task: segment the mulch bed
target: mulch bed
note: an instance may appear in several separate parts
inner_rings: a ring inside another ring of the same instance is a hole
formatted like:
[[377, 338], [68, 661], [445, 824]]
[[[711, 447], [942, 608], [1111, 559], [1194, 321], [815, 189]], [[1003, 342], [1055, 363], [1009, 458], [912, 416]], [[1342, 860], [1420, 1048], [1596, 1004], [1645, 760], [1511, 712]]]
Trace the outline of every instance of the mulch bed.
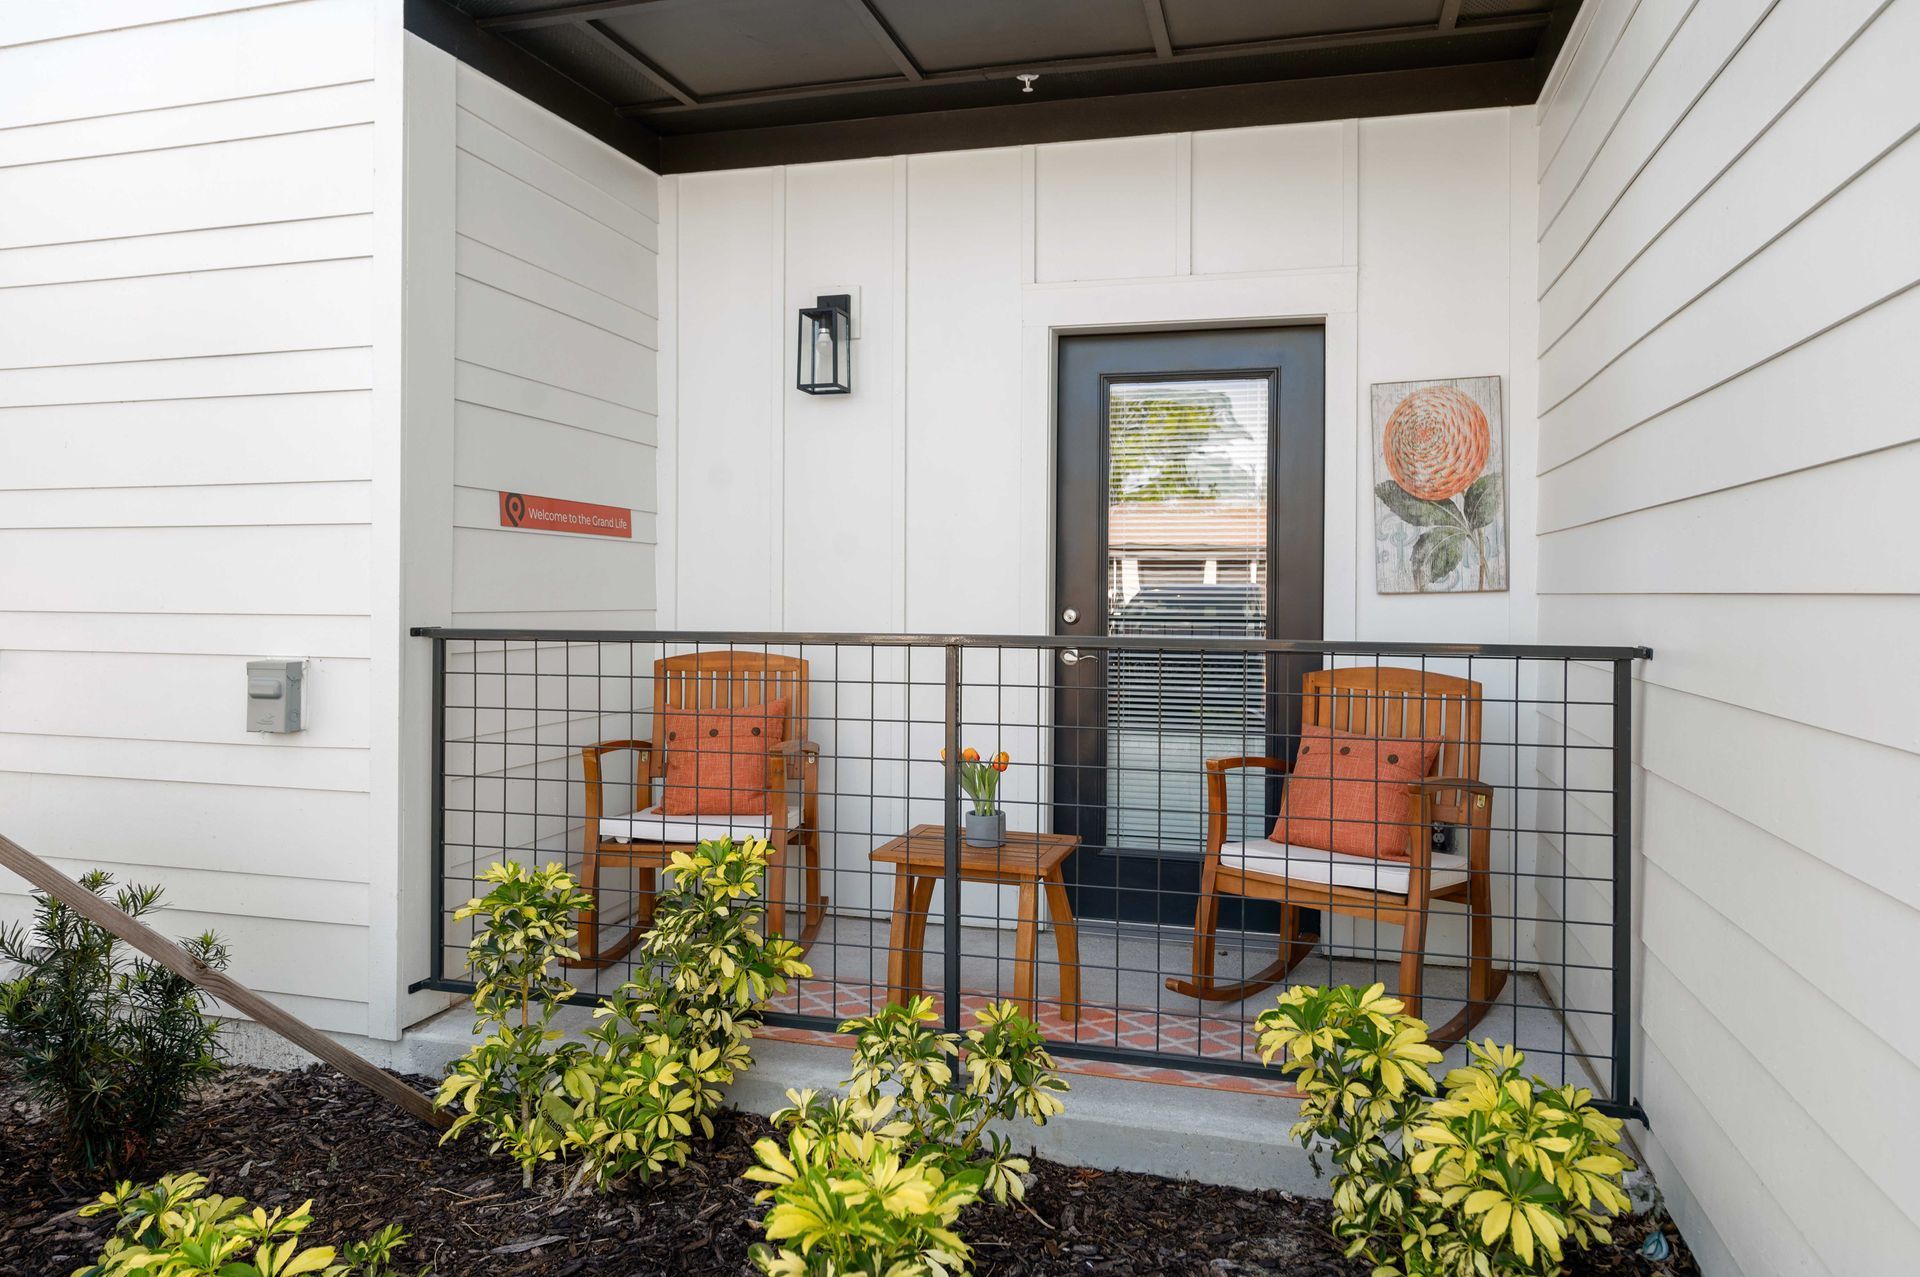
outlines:
[[[720, 1116], [716, 1141], [685, 1169], [626, 1194], [560, 1196], [550, 1181], [523, 1191], [517, 1168], [487, 1155], [477, 1135], [437, 1148], [435, 1134], [349, 1082], [317, 1068], [291, 1074], [234, 1068], [203, 1089], [180, 1124], [155, 1147], [153, 1171], [195, 1169], [209, 1176], [213, 1189], [272, 1207], [314, 1198], [313, 1242], [362, 1236], [393, 1221], [409, 1232], [408, 1271], [427, 1264], [438, 1277], [551, 1277], [671, 1274], [738, 1276], [752, 1271], [745, 1258], [760, 1211], [740, 1173], [752, 1163], [751, 1144], [769, 1131], [763, 1118], [729, 1112]], [[1239, 1191], [1133, 1173], [1101, 1172], [1036, 1161], [1027, 1210], [976, 1205], [961, 1221], [981, 1274], [1290, 1274], [1364, 1274], [1364, 1266], [1344, 1261], [1326, 1235], [1327, 1204], [1274, 1191]], [[19, 1096], [0, 1086], [0, 1273], [65, 1277], [96, 1255], [109, 1229], [73, 1213], [99, 1189], [54, 1170], [48, 1131]], [[1691, 1274], [1697, 1271], [1674, 1233], [1675, 1258], [1657, 1266], [1636, 1253], [1647, 1225], [1629, 1220], [1615, 1229], [1620, 1245], [1576, 1258], [1572, 1274]], [[430, 1079], [407, 1079], [429, 1091]]]

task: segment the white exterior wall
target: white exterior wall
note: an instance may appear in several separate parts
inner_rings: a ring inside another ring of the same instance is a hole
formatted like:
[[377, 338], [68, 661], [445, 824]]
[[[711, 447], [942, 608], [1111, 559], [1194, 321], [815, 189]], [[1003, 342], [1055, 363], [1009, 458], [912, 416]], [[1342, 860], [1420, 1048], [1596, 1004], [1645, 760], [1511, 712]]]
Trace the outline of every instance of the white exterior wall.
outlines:
[[[235, 975], [328, 1030], [367, 1033], [383, 983], [371, 960], [382, 847], [373, 835], [374, 486], [381, 467], [373, 434], [376, 276], [398, 268], [376, 248], [375, 154], [381, 100], [374, 6], [366, 0], [313, 0], [264, 8], [229, 0], [9, 4], [0, 14], [0, 829], [71, 872], [98, 864], [128, 880], [165, 882], [173, 906], [162, 924], [174, 933], [216, 927], [235, 947]], [[260, 737], [243, 731], [245, 659], [272, 655], [310, 658], [311, 729], [293, 737]], [[19, 919], [29, 904], [10, 877], [0, 888], [0, 915]]]
[[[664, 352], [660, 617], [681, 627], [1050, 633], [1051, 331], [1285, 318], [1324, 319], [1327, 331], [1326, 637], [1522, 640], [1532, 631], [1533, 176], [1531, 110], [1480, 111], [920, 155], [670, 177], [663, 185], [663, 298], [669, 335]], [[1503, 594], [1383, 598], [1373, 592], [1371, 454], [1363, 391], [1370, 381], [1498, 373], [1509, 397], [1515, 589]], [[819, 293], [859, 290], [854, 395], [816, 399], [792, 389], [795, 311]], [[989, 576], [974, 568], [985, 550], [1003, 565]]]
[[[653, 174], [486, 77], [463, 66], [455, 68], [454, 422], [452, 611], [454, 624], [647, 627], [654, 622], [654, 458], [656, 405], [658, 180]], [[629, 508], [635, 511], [633, 539], [503, 530], [496, 510], [500, 489]]]
[[[1547, 641], [1647, 642], [1656, 652], [1638, 680], [1639, 1093], [1651, 1115], [1650, 1159], [1687, 1236], [1712, 1274], [1907, 1272], [1920, 1248], [1920, 1180], [1901, 1138], [1920, 1127], [1920, 999], [1909, 971], [1920, 936], [1920, 868], [1910, 800], [1920, 789], [1920, 576], [1911, 516], [1920, 463], [1908, 354], [1920, 341], [1920, 157], [1919, 4], [1912, 0], [1734, 0], [1720, 4], [1589, 2], [1540, 108], [1540, 636]], [[1605, 812], [1574, 812], [1588, 828], [1605, 828]]]
[[[405, 336], [410, 438], [419, 449], [408, 479], [409, 526], [419, 533], [403, 549], [408, 622], [413, 625], [646, 628], [654, 624], [658, 179], [646, 169], [442, 52], [408, 35], [409, 247], [407, 289], [417, 302]], [[578, 848], [579, 745], [632, 733], [622, 710], [629, 683], [590, 674], [624, 674], [623, 649], [549, 645], [539, 650], [538, 674], [572, 673], [574, 680], [515, 678], [502, 685], [514, 711], [472, 711], [474, 683], [452, 693], [448, 723], [448, 867], [456, 878], [499, 858], [545, 859], [534, 852]], [[632, 538], [503, 529], [497, 504], [502, 490], [619, 507], [632, 511]], [[407, 651], [407, 686], [418, 730], [404, 756], [407, 794], [431, 794], [428, 645], [416, 639]], [[497, 646], [450, 652], [450, 671], [535, 673], [535, 649], [522, 645], [504, 655]], [[428, 938], [418, 926], [403, 938], [402, 968], [424, 975]], [[410, 811], [409, 846], [426, 847], [428, 810]], [[414, 893], [430, 889], [423, 858], [406, 862]], [[425, 917], [416, 903], [404, 921]]]
[[[400, 6], [371, 0], [303, 0], [261, 7], [235, 0], [79, 0], [0, 10], [0, 830], [73, 873], [95, 865], [168, 888], [167, 931], [217, 930], [233, 944], [236, 976], [328, 1031], [389, 1038], [446, 1000], [403, 990], [426, 971], [429, 645], [405, 634], [418, 624], [646, 625], [652, 619], [655, 178], [635, 164], [401, 31]], [[636, 511], [633, 541], [498, 529], [498, 489], [625, 506]], [[242, 731], [246, 659], [309, 658], [309, 730], [280, 738]], [[23, 918], [30, 903], [12, 878], [0, 884], [0, 918]]]
[[[660, 620], [681, 629], [1051, 633], [1053, 334], [1120, 325], [1173, 327], [1222, 321], [1323, 320], [1326, 333], [1325, 637], [1525, 642], [1533, 629], [1534, 338], [1532, 113], [1522, 108], [929, 154], [671, 177], [663, 182]], [[1508, 401], [1514, 589], [1486, 595], [1387, 597], [1374, 592], [1371, 434], [1365, 389], [1373, 381], [1498, 374]], [[902, 765], [868, 758], [920, 760], [911, 793], [937, 796], [937, 731], [898, 740], [884, 719], [869, 740], [862, 707], [841, 716], [816, 689], [816, 730], [829, 757], [827, 793], [908, 793]], [[823, 819], [840, 873], [827, 889], [836, 910], [887, 909], [885, 876], [870, 873], [867, 850], [938, 807], [825, 799]], [[793, 389], [796, 309], [832, 292], [856, 292], [853, 395], [816, 399]], [[1042, 721], [1036, 700], [982, 690], [981, 710], [1009, 723]], [[1010, 772], [1005, 796], [1019, 825], [1044, 778], [1030, 768]], [[1022, 760], [1042, 757], [1039, 733], [1001, 730], [1000, 742]], [[1033, 653], [1011, 655], [1001, 674], [1032, 684]], [[1490, 751], [1487, 779], [1502, 784], [1512, 751]], [[1465, 937], [1440, 926], [1434, 948], [1464, 953]], [[1512, 675], [1482, 662], [1473, 671], [1497, 690]], [[937, 699], [915, 707], [916, 720], [938, 721]], [[812, 651], [817, 681], [829, 677], [828, 654]], [[1521, 962], [1533, 965], [1532, 936], [1521, 934]]]

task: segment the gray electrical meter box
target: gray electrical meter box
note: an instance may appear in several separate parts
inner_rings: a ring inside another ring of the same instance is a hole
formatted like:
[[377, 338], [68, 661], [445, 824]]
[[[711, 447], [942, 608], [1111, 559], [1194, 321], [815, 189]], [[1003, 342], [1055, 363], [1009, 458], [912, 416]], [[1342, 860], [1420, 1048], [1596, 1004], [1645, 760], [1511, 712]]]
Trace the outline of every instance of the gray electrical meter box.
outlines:
[[299, 732], [303, 727], [303, 712], [305, 660], [255, 660], [247, 662], [247, 731], [273, 733]]

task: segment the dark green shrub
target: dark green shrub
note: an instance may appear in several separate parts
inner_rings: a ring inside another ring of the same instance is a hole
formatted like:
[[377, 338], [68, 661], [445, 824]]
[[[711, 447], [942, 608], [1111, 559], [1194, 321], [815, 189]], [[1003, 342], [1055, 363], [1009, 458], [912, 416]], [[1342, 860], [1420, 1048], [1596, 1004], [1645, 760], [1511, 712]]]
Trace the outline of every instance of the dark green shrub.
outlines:
[[[0, 986], [0, 1058], [59, 1124], [67, 1154], [78, 1169], [94, 1177], [116, 1176], [139, 1164], [153, 1138], [177, 1115], [197, 1081], [219, 1070], [219, 1025], [205, 1014], [206, 997], [192, 982], [126, 948], [117, 938], [59, 902], [37, 893], [33, 925], [0, 927], [0, 962], [15, 969]], [[158, 886], [126, 886], [114, 892], [113, 902], [136, 919], [158, 908], [162, 896]], [[228, 951], [211, 932], [181, 943], [196, 959], [216, 969], [226, 966]], [[113, 876], [96, 870], [81, 879], [86, 890], [106, 899]]]

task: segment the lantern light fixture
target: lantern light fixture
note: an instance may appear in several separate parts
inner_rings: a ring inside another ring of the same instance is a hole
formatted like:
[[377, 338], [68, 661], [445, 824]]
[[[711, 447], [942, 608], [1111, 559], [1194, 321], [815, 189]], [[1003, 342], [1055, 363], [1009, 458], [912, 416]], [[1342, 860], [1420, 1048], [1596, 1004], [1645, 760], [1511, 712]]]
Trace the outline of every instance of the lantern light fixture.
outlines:
[[817, 297], [815, 306], [799, 309], [796, 388], [811, 395], [838, 395], [851, 393], [852, 294], [830, 294]]

